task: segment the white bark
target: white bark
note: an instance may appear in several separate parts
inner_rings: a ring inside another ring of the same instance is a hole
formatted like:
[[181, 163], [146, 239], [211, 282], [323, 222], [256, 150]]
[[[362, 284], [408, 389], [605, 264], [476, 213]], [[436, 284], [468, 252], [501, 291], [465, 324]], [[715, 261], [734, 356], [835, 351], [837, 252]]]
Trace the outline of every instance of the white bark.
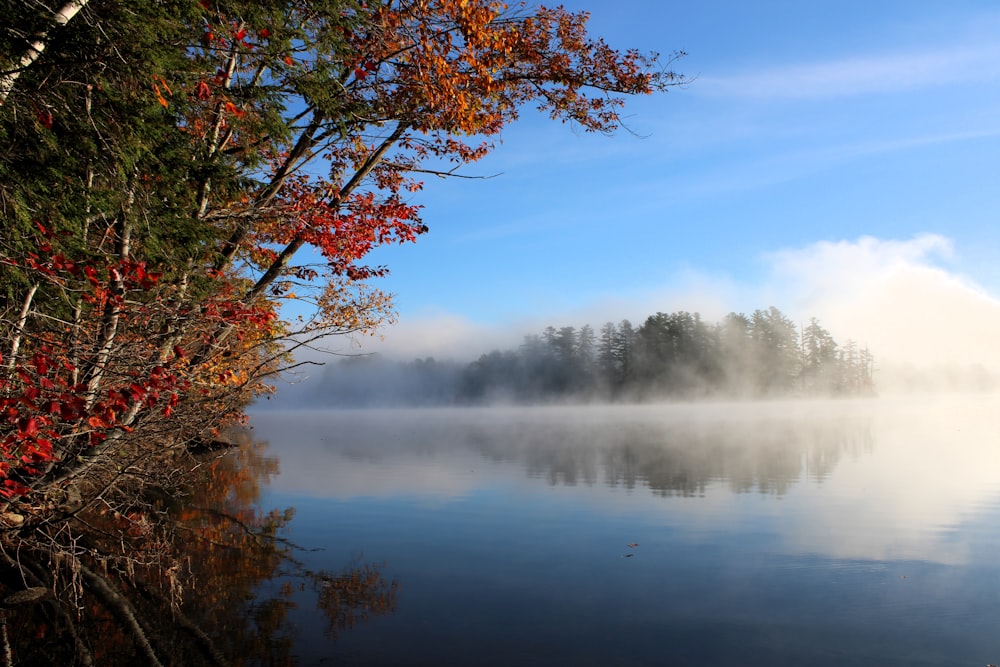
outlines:
[[[17, 79], [23, 71], [37, 61], [46, 47], [46, 40], [51, 28], [35, 34], [26, 51], [17, 63], [10, 63], [11, 67], [10, 71], [0, 77], [0, 105], [4, 102], [12, 90]], [[69, 0], [53, 16], [53, 27], [62, 26], [66, 24], [86, 5], [89, 0]]]
[[35, 284], [29, 290], [25, 298], [21, 309], [11, 345], [7, 362], [7, 369], [8, 373], [12, 373], [16, 365], [16, 361], [31, 305], [33, 299], [38, 289], [39, 285]]

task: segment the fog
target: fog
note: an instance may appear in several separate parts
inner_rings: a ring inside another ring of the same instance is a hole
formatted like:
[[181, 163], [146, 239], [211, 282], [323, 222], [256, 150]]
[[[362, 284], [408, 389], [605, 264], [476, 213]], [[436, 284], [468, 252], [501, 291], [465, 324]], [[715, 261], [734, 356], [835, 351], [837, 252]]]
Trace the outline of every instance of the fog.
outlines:
[[[401, 565], [409, 590], [427, 590], [450, 611], [474, 589], [477, 605], [489, 609], [492, 594], [504, 609], [508, 594], [533, 608], [558, 602], [569, 609], [623, 599], [647, 601], [627, 626], [642, 629], [648, 618], [662, 618], [665, 603], [713, 628], [752, 618], [762, 635], [783, 633], [816, 644], [802, 629], [817, 622], [832, 651], [843, 652], [835, 629], [847, 619], [880, 645], [934, 633], [947, 624], [988, 638], [994, 611], [980, 594], [982, 582], [994, 579], [1000, 497], [1000, 395], [991, 391], [1000, 372], [1000, 305], [986, 289], [954, 268], [960, 259], [947, 238], [929, 235], [901, 241], [864, 238], [783, 250], [763, 258], [767, 268], [756, 285], [687, 272], [661, 291], [594, 301], [591, 307], [503, 325], [474, 323], [450, 313], [405, 317], [377, 338], [340, 351], [370, 353], [432, 371], [430, 385], [375, 357], [312, 368], [312, 379], [280, 388], [270, 410], [255, 407], [250, 424], [281, 462], [268, 499], [276, 506], [295, 505], [309, 531], [336, 536], [323, 548], [360, 549]], [[656, 312], [697, 311], [714, 323], [731, 311], [747, 313], [773, 304], [801, 324], [815, 315], [839, 343], [852, 339], [875, 356], [876, 395], [817, 399], [802, 395], [738, 401], [719, 396], [619, 404], [439, 407], [438, 392], [461, 373], [462, 365], [494, 349], [516, 349], [524, 337], [546, 328], [642, 319]], [[438, 586], [456, 572], [458, 594], [450, 599]], [[390, 396], [427, 408], [380, 408]], [[594, 579], [606, 583], [611, 593], [594, 595]], [[913, 619], [925, 616], [926, 632]]]
[[870, 401], [677, 404], [671, 406], [510, 408], [262, 413], [253, 420], [256, 436], [270, 442], [283, 470], [273, 485], [276, 493], [348, 501], [357, 498], [398, 499], [425, 505], [441, 505], [488, 494], [509, 495], [540, 506], [560, 498], [600, 514], [654, 517], [665, 526], [682, 526], [692, 541], [732, 531], [770, 534], [782, 553], [883, 560], [910, 559], [956, 564], [967, 560], [969, 545], [955, 536], [999, 509], [1000, 485], [994, 472], [1000, 467], [1000, 427], [993, 418], [1000, 402], [980, 396], [945, 399], [927, 397]]
[[907, 241], [882, 241], [868, 237], [853, 242], [819, 243], [800, 250], [777, 253], [773, 257], [776, 279], [797, 287], [789, 291], [790, 308], [815, 313], [834, 334], [848, 336], [870, 346], [881, 368], [876, 379], [881, 391], [892, 392], [913, 389], [993, 388], [1000, 371], [1000, 303], [985, 288], [946, 264], [958, 260], [951, 241], [939, 235], [923, 235]]
[[1000, 362], [1000, 301], [960, 270], [961, 258], [949, 238], [927, 234], [901, 240], [872, 238], [829, 241], [775, 251], [759, 259], [764, 269], [757, 280], [739, 283], [726, 274], [710, 275], [686, 269], [674, 275], [669, 284], [638, 294], [596, 296], [589, 306], [506, 323], [477, 323], [452, 313], [407, 314], [375, 336], [331, 341], [331, 349], [342, 354], [379, 354], [391, 359], [407, 360], [430, 357], [442, 361], [467, 362], [493, 350], [516, 348], [524, 336], [550, 327], [591, 325], [597, 330], [603, 323], [630, 319], [636, 326], [652, 313], [682, 310], [701, 313], [706, 320], [717, 321], [728, 312], [748, 312], [774, 305], [799, 324], [816, 316], [838, 341], [852, 340], [870, 349], [876, 359], [876, 383], [880, 393], [937, 390], [989, 389], [999, 385]]

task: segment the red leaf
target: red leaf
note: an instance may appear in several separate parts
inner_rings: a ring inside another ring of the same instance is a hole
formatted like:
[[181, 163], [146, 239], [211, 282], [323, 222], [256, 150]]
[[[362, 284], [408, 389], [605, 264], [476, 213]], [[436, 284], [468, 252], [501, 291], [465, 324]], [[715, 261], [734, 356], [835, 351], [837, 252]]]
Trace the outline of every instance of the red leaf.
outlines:
[[97, 271], [92, 266], [86, 265], [88, 266], [84, 266], [83, 271], [89, 282], [95, 287], [99, 287], [99, 282], [97, 278]]
[[66, 421], [74, 420], [83, 416], [84, 402], [80, 397], [74, 396], [64, 401], [60, 406], [60, 418]]
[[37, 371], [41, 376], [47, 374], [48, 370], [47, 362], [44, 356], [40, 353], [36, 353], [32, 358], [32, 363], [35, 367]]
[[39, 109], [37, 112], [37, 119], [39, 123], [47, 129], [52, 129], [53, 125], [53, 117], [52, 113], [47, 110], [43, 109]]
[[206, 82], [202, 81], [197, 84], [195, 88], [195, 97], [200, 100], [208, 99], [211, 95], [211, 90], [209, 86]]
[[27, 436], [34, 436], [38, 431], [38, 424], [36, 418], [30, 417], [22, 422], [22, 424], [18, 427], [21, 433]]
[[7, 479], [3, 481], [4, 488], [0, 489], [0, 494], [8, 498], [18, 495], [24, 495], [31, 491], [26, 485], [11, 479]]

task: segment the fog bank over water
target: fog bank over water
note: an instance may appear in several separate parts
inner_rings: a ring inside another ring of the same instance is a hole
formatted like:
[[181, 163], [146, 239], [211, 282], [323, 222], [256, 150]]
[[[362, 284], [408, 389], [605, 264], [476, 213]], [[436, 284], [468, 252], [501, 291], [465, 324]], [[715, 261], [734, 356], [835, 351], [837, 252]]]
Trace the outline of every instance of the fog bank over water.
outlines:
[[598, 407], [503, 408], [267, 412], [253, 416], [254, 431], [280, 459], [282, 473], [274, 482], [275, 493], [345, 502], [361, 497], [436, 506], [504, 494], [544, 511], [549, 503], [573, 502], [598, 515], [640, 514], [656, 525], [684, 527], [690, 541], [734, 531], [770, 536], [779, 552], [851, 559], [908, 559], [955, 564], [969, 559], [968, 543], [954, 539], [954, 529], [981, 521], [1000, 509], [1000, 487], [995, 474], [1000, 465], [1000, 426], [993, 417], [1000, 405], [996, 397], [972, 397], [698, 404]]
[[818, 243], [798, 251], [786, 251], [774, 255], [776, 277], [792, 287], [790, 309], [815, 313], [835, 335], [850, 337], [869, 346], [875, 355], [879, 369], [877, 380], [880, 390], [888, 392], [913, 388], [993, 388], [1000, 373], [1000, 301], [971, 279], [942, 265], [955, 257], [956, 252], [948, 239], [935, 235], [923, 235], [906, 242], [882, 241], [867, 237], [854, 242]]
[[476, 323], [454, 313], [406, 314], [373, 337], [331, 343], [339, 353], [378, 353], [401, 360], [430, 357], [440, 360], [468, 361], [493, 350], [516, 348], [524, 335], [552, 326], [594, 326], [629, 319], [638, 326], [648, 314], [678, 310], [698, 312], [711, 322], [731, 311], [747, 313], [774, 304], [796, 322], [807, 323], [809, 317], [817, 317], [839, 342], [850, 339], [870, 348], [876, 359], [879, 392], [933, 389], [976, 389], [1000, 387], [1000, 301], [984, 287], [956, 269], [960, 253], [945, 236], [926, 234], [903, 240], [865, 238], [819, 242], [773, 252], [761, 258], [764, 271], [758, 284], [734, 284], [725, 274], [711, 275], [687, 268], [674, 273], [668, 285], [634, 294], [611, 295], [588, 304], [574, 304], [570, 294], [564, 303], [553, 303], [548, 314], [510, 323]]

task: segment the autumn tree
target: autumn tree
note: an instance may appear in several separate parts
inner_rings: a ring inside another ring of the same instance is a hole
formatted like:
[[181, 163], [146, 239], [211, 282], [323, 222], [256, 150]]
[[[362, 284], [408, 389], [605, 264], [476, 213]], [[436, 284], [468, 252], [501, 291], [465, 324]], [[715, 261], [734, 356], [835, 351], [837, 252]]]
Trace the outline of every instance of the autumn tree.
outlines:
[[[503, 128], [531, 108], [590, 132], [614, 132], [625, 96], [659, 91], [683, 81], [653, 54], [615, 50], [586, 33], [586, 13], [481, 0], [167, 0], [150, 4], [114, 0], [68, 0], [53, 11], [42, 3], [4, 0], [0, 42], [0, 495], [3, 585], [14, 592], [20, 584], [62, 593], [83, 585], [153, 665], [158, 648], [144, 643], [142, 623], [121, 593], [139, 556], [132, 541], [103, 540], [82, 517], [102, 511], [125, 526], [145, 526], [157, 510], [149, 496], [180, 493], [191, 445], [216, 442], [219, 428], [238, 419], [269, 378], [294, 363], [288, 354], [327, 335], [370, 331], [392, 317], [391, 301], [371, 283], [388, 270], [363, 261], [377, 245], [411, 242], [428, 229], [413, 198], [426, 174], [448, 175], [489, 153]], [[153, 540], [156, 566], [168, 572], [176, 565], [169, 542]], [[302, 321], [282, 321], [282, 305], [295, 299], [309, 307]]]
[[[6, 604], [12, 611], [6, 637], [12, 660], [3, 664], [161, 664], [184, 665], [294, 664], [293, 625], [287, 612], [298, 604], [312, 604], [325, 618], [331, 635], [393, 609], [399, 584], [387, 579], [380, 564], [351, 561], [331, 570], [311, 571], [300, 562], [298, 548], [280, 536], [293, 515], [293, 510], [264, 510], [260, 505], [260, 492], [278, 471], [278, 461], [266, 455], [266, 446], [243, 431], [232, 434], [233, 447], [223, 452], [203, 452], [191, 458], [181, 483], [169, 495], [159, 486], [142, 490], [148, 506], [135, 505], [126, 515], [98, 505], [80, 510], [79, 523], [99, 529], [77, 535], [89, 548], [105, 555], [100, 570], [82, 563], [73, 597], [78, 613], [62, 614], [50, 589], [38, 586], [26, 590], [42, 592], [33, 605]], [[112, 581], [102, 573], [118, 566], [106, 541], [128, 543], [131, 560], [125, 581]], [[124, 627], [115, 616], [128, 612], [131, 627]]]

